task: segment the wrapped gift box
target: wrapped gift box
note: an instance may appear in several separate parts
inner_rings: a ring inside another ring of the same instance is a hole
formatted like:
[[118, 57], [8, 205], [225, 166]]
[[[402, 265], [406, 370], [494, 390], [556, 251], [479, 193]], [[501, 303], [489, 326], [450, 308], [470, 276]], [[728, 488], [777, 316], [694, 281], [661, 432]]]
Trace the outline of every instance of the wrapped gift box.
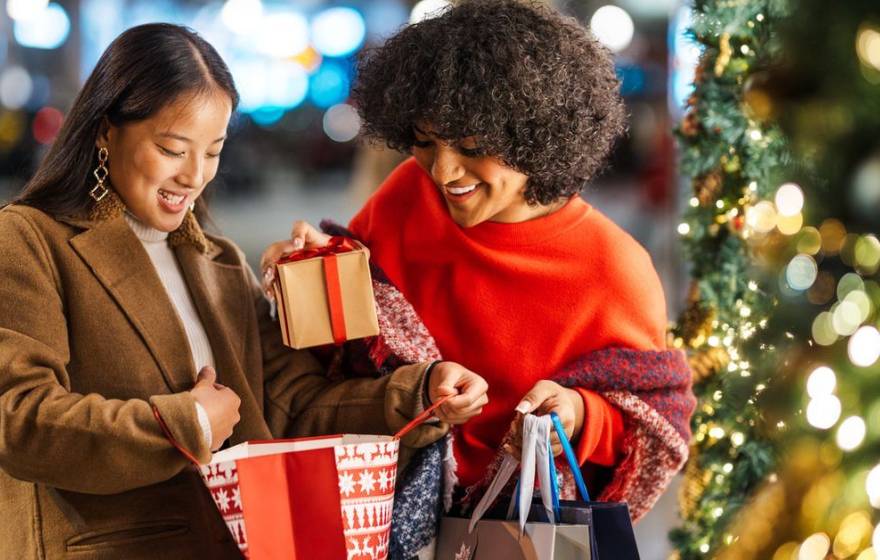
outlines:
[[358, 242], [340, 237], [333, 237], [328, 245], [320, 248], [297, 251], [280, 260], [276, 265], [275, 290], [284, 344], [297, 349], [336, 343], [377, 335], [379, 330], [369, 266], [368, 250]]

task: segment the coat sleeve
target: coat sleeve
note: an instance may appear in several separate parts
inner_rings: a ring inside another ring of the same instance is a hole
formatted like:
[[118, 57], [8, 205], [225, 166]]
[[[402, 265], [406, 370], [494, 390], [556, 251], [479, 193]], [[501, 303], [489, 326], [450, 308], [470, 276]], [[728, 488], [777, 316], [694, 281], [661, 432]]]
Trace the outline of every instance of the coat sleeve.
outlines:
[[[393, 434], [423, 411], [422, 394], [426, 363], [403, 366], [390, 374], [379, 378], [363, 378], [336, 380], [328, 378], [315, 357], [307, 350], [294, 350], [283, 345], [280, 327], [270, 316], [269, 306], [250, 267], [245, 266], [256, 309], [263, 352], [265, 383], [265, 415], [274, 437], [300, 437], [344, 433], [379, 434]], [[411, 448], [426, 446], [444, 436], [449, 427], [441, 422], [419, 426], [402, 439], [403, 445]]]
[[76, 290], [76, 286], [62, 286], [45, 238], [27, 218], [13, 211], [0, 212], [0, 350], [0, 468], [15, 478], [81, 493], [112, 494], [160, 482], [172, 477], [186, 466], [186, 461], [164, 436], [152, 412], [152, 405], [158, 409], [178, 441], [203, 461], [209, 460], [210, 453], [198, 427], [194, 399], [187, 393], [154, 396], [148, 399], [114, 400], [95, 394], [78, 394], [69, 390], [77, 372], [66, 369], [69, 361], [68, 333], [62, 294], [65, 289]]

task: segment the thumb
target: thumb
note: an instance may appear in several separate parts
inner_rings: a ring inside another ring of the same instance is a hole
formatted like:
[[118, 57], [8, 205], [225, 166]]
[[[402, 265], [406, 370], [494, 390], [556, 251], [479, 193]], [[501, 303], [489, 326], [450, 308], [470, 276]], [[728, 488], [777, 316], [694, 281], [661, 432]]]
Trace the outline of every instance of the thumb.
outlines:
[[444, 396], [457, 394], [460, 392], [456, 387], [462, 375], [460, 370], [460, 366], [456, 367], [456, 364], [446, 363], [441, 363], [438, 367], [443, 367], [442, 371], [436, 373], [440, 373], [440, 378], [436, 390], [439, 396]]
[[458, 390], [454, 386], [447, 384], [443, 384], [439, 385], [436, 389], [439, 398], [445, 396], [458, 394]]
[[212, 385], [216, 382], [217, 376], [215, 369], [209, 366], [207, 366], [201, 369], [197, 377], [197, 384], [202, 383], [206, 383]]
[[522, 399], [520, 403], [516, 406], [515, 410], [524, 415], [532, 412], [538, 408], [546, 399], [553, 395], [553, 391], [549, 388], [540, 383], [534, 386]]

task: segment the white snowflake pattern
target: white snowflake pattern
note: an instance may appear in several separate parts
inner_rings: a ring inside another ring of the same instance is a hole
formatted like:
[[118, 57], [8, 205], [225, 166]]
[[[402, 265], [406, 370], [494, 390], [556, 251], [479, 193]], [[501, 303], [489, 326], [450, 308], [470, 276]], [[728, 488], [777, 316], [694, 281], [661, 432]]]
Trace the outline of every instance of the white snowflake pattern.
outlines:
[[232, 499], [234, 506], [239, 510], [243, 509], [241, 499], [240, 490], [237, 486], [233, 490]]
[[219, 509], [224, 513], [226, 512], [229, 506], [230, 498], [226, 490], [221, 488], [216, 492], [215, 496], [215, 501]]
[[358, 483], [363, 493], [368, 493], [372, 492], [376, 483], [375, 477], [372, 472], [368, 471], [362, 471], [359, 478]]
[[387, 490], [390, 485], [391, 477], [386, 469], [380, 472], [378, 483], [381, 490]]
[[455, 554], [455, 560], [470, 560], [471, 554], [471, 548], [467, 547], [465, 543], [462, 543], [460, 550]]
[[345, 473], [340, 475], [339, 479], [339, 483], [340, 491], [348, 497], [354, 491], [355, 487], [355, 483], [353, 477], [350, 473]]

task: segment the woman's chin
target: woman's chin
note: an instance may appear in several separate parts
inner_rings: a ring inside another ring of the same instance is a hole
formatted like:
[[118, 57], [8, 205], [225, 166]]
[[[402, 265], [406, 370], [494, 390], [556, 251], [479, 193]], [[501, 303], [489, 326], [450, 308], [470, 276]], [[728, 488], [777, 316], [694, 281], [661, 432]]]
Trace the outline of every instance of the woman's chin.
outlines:
[[461, 228], [471, 228], [481, 223], [487, 219], [477, 212], [466, 212], [454, 207], [449, 207], [450, 218]]

